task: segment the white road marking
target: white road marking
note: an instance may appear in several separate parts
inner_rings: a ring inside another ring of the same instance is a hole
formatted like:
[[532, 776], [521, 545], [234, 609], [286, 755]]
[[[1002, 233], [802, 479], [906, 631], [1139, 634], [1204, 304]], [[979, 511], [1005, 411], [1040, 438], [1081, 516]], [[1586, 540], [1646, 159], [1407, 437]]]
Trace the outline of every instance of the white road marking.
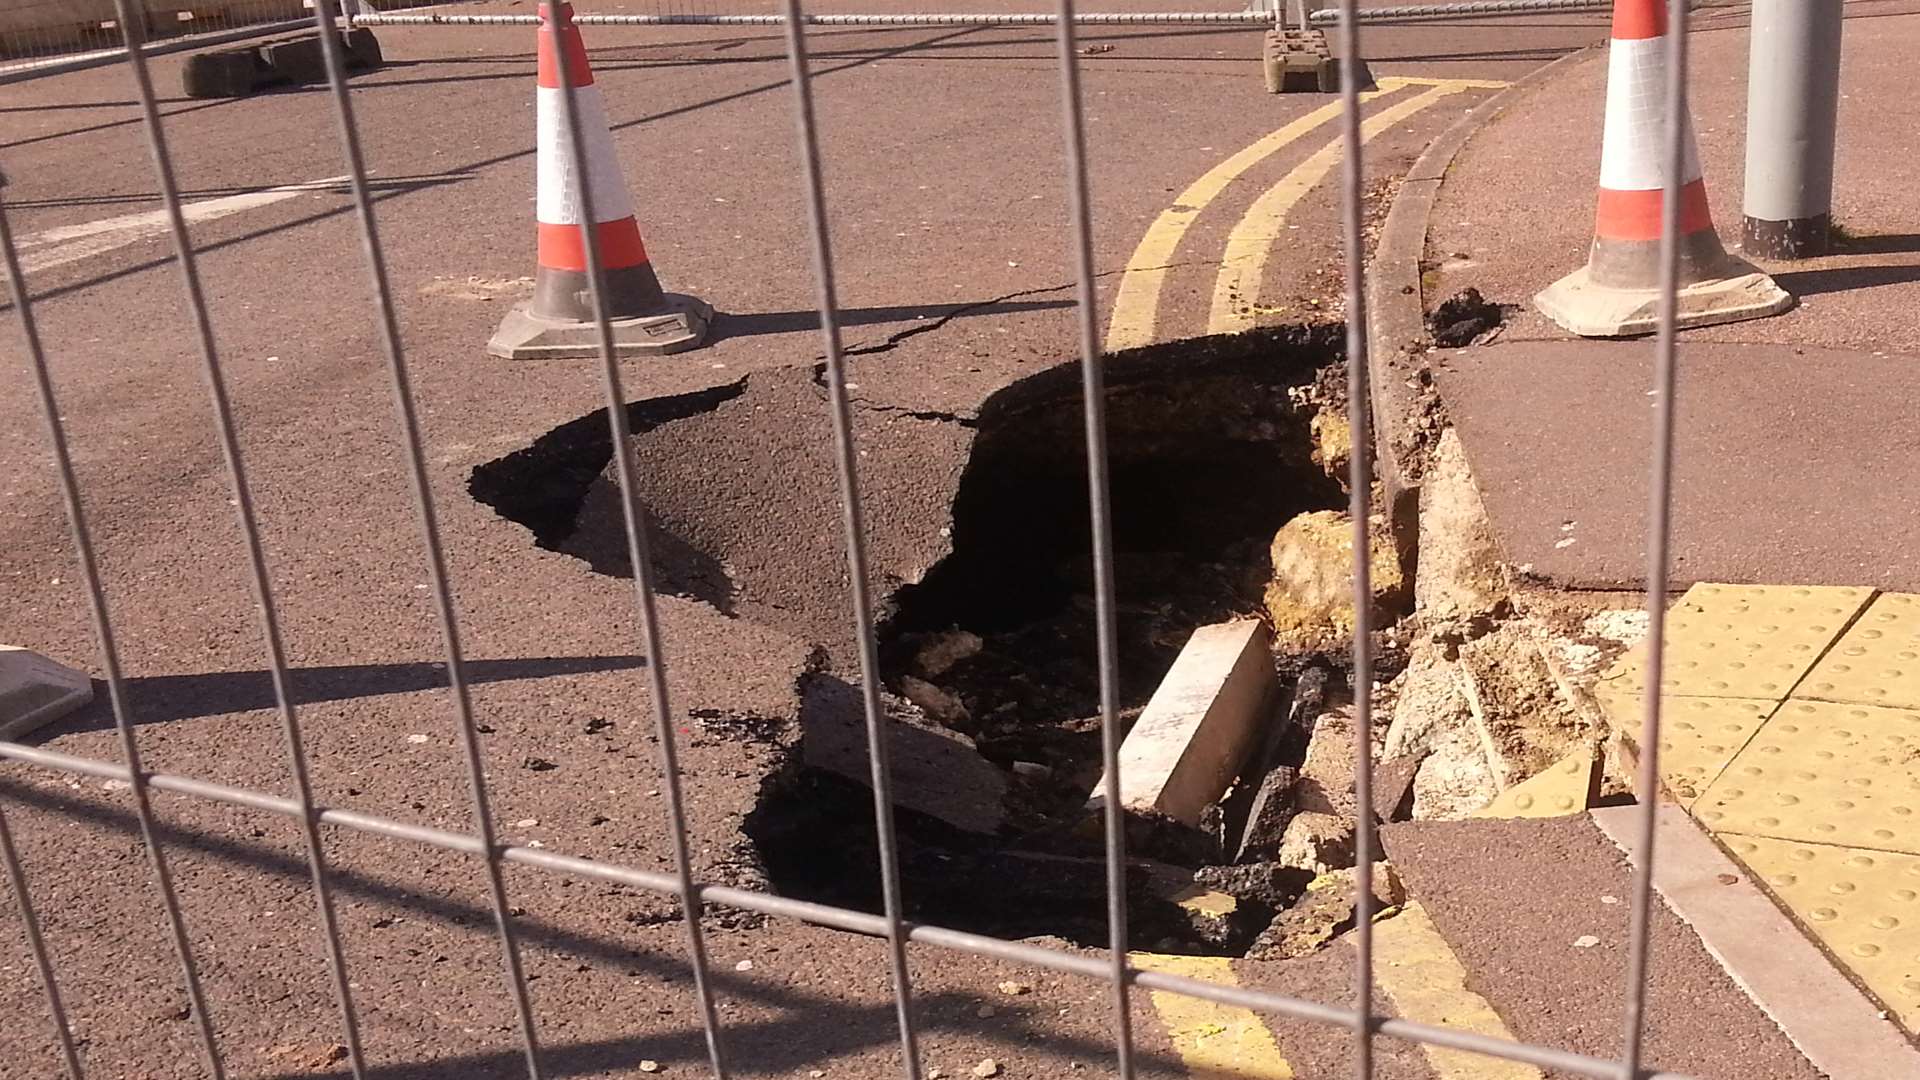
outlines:
[[[24, 238], [18, 243], [24, 273], [43, 271], [166, 234], [169, 228], [165, 209], [136, 213], [51, 229]], [[350, 179], [345, 175], [280, 186], [181, 204], [183, 219], [191, 226], [284, 201], [305, 193], [342, 186]]]

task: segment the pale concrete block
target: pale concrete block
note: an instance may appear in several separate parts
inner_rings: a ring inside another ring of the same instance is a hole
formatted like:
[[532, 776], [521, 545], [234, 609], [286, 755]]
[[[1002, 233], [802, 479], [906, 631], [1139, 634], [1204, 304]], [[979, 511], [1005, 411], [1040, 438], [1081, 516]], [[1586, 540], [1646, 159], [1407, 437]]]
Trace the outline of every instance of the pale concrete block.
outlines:
[[0, 738], [13, 739], [32, 731], [90, 702], [94, 696], [89, 675], [29, 650], [11, 645], [0, 645]]
[[[1123, 808], [1162, 815], [1190, 825], [1199, 825], [1204, 808], [1220, 799], [1257, 740], [1277, 687], [1267, 631], [1261, 622], [1248, 619], [1196, 629], [1121, 746], [1119, 783]], [[1104, 776], [1088, 806], [1096, 810], [1103, 805]]]
[[1341, 815], [1319, 811], [1301, 811], [1292, 818], [1283, 835], [1276, 861], [1283, 866], [1321, 874], [1352, 865], [1355, 857], [1355, 820], [1349, 815]]

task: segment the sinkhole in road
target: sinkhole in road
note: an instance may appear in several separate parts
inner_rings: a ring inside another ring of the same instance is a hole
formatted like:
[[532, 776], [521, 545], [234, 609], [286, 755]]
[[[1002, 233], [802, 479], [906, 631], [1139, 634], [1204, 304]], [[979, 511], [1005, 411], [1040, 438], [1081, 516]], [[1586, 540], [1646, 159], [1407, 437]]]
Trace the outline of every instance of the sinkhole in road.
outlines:
[[[915, 919], [1005, 937], [1052, 936], [1095, 947], [1107, 943], [1106, 885], [1099, 830], [1083, 809], [1099, 773], [1099, 687], [1083, 411], [1076, 366], [1069, 365], [983, 409], [951, 505], [951, 551], [918, 581], [897, 588], [878, 645], [889, 702], [904, 905]], [[1255, 341], [1210, 340], [1169, 346], [1113, 360], [1106, 399], [1116, 595], [1119, 696], [1123, 722], [1136, 717], [1195, 627], [1259, 610], [1273, 533], [1296, 513], [1340, 505], [1345, 495], [1314, 459], [1309, 412], [1294, 397], [1329, 360], [1330, 344], [1306, 334]], [[871, 789], [859, 781], [865, 741], [855, 737], [849, 753], [772, 786], [745, 826], [776, 889], [808, 900], [881, 911]], [[1198, 916], [1168, 901], [1167, 880], [1225, 860], [1218, 841], [1204, 833], [1139, 822], [1131, 847], [1162, 866], [1135, 865], [1128, 874], [1131, 939], [1135, 947], [1214, 954], [1242, 953], [1284, 900], [1268, 889], [1249, 889], [1229, 918]], [[823, 673], [805, 695], [807, 734], [854, 725], [858, 702], [848, 679]]]
[[[1083, 808], [1099, 772], [1099, 688], [1080, 366], [1068, 361], [1012, 383], [966, 414], [948, 414], [856, 399], [854, 416], [868, 533], [906, 912], [913, 919], [1007, 937], [1052, 936], [1095, 946], [1108, 941], [1100, 833]], [[818, 368], [762, 370], [715, 390], [634, 404], [632, 448], [658, 588], [788, 631], [818, 646], [818, 662], [799, 684], [801, 747], [763, 785], [743, 830], [771, 888], [788, 896], [876, 912], [882, 908], [856, 649], [851, 632], [830, 434]], [[1123, 724], [1136, 716], [1195, 627], [1259, 611], [1273, 533], [1294, 514], [1343, 505], [1344, 493], [1316, 460], [1310, 422], [1340, 370], [1340, 327], [1270, 329], [1131, 350], [1105, 358], [1119, 693]], [[604, 413], [591, 414], [473, 472], [471, 493], [532, 532], [539, 546], [576, 555], [602, 574], [631, 575]], [[1233, 917], [1197, 916], [1166, 900], [1168, 879], [1225, 861], [1218, 836], [1157, 822], [1130, 824], [1131, 850], [1147, 859], [1127, 871], [1136, 947], [1221, 954], [1242, 952], [1286, 897], [1258, 873]]]

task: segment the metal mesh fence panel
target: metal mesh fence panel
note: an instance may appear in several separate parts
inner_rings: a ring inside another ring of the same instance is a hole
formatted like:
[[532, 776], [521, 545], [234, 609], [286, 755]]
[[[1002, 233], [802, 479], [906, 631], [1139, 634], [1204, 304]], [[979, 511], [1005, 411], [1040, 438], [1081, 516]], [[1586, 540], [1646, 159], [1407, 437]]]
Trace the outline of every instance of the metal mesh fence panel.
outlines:
[[[990, 956], [1103, 983], [1112, 991], [1114, 1063], [1121, 1078], [1133, 1075], [1128, 994], [1137, 987], [1326, 1024], [1354, 1039], [1357, 1076], [1374, 1076], [1373, 1041], [1385, 1037], [1459, 1049], [1600, 1080], [1661, 1076], [1642, 1061], [1660, 725], [1659, 694], [1647, 694], [1631, 957], [1621, 991], [1626, 1020], [1620, 1055], [1603, 1058], [1385, 1017], [1374, 1007], [1368, 687], [1372, 668], [1367, 530], [1373, 464], [1367, 438], [1354, 440], [1350, 481], [1358, 624], [1352, 637], [1357, 700], [1357, 988], [1354, 1000], [1330, 1004], [1146, 970], [1130, 964], [1127, 952], [1126, 835], [1120, 821], [1114, 559], [1093, 257], [1092, 216], [1073, 0], [1049, 13], [1057, 27], [1065, 186], [1076, 285], [1099, 671], [1110, 941], [1106, 957], [1092, 956], [907, 921], [900, 901], [884, 725], [880, 721], [866, 537], [806, 33], [799, 0], [783, 1], [836, 478], [857, 641], [885, 910], [877, 915], [695, 880], [665, 663], [668, 644], [654, 609], [647, 522], [627, 483], [623, 520], [674, 840], [670, 870], [644, 868], [504, 843], [495, 827], [460, 628], [406, 353], [338, 40], [323, 32], [332, 96], [441, 643], [460, 762], [468, 780], [472, 828], [455, 832], [316, 803], [309, 778], [300, 718], [286, 688], [288, 665], [242, 449], [146, 56], [127, 54], [269, 661], [292, 796], [145, 769], [86, 507], [4, 198], [0, 198], [0, 243], [17, 324], [58, 474], [123, 754], [117, 762], [0, 741], [0, 759], [40, 769], [127, 783], [208, 1075], [224, 1076], [220, 1020], [210, 1010], [150, 796], [157, 791], [254, 809], [298, 822], [349, 1068], [366, 1074], [351, 982], [334, 916], [321, 829], [347, 829], [473, 856], [484, 868], [502, 979], [512, 1004], [528, 1077], [547, 1074], [503, 867], [511, 864], [675, 897], [686, 917], [688, 959], [712, 1068], [717, 1078], [727, 1076], [726, 1033], [709, 990], [702, 905], [724, 905], [884, 938], [907, 1080], [921, 1076], [906, 943]], [[1648, 685], [1658, 686], [1671, 508], [1678, 192], [1684, 149], [1687, 4], [1673, 3], [1668, 97], [1661, 329], [1657, 359], [1646, 605], [1651, 616]], [[1359, 64], [1343, 64], [1343, 190], [1350, 424], [1363, 432], [1369, 423]], [[34, 895], [6, 819], [0, 818], [0, 850], [69, 1076], [82, 1075], [57, 974], [35, 919]], [[628, 434], [620, 365], [602, 298], [607, 286], [595, 229], [583, 229], [611, 438], [619, 446]], [[116, 1], [109, 9], [56, 6], [63, 13], [85, 12], [78, 22], [43, 27], [50, 36], [74, 30], [97, 16], [136, 43], [150, 23], [185, 25], [204, 15], [193, 10]], [[576, 103], [578, 73], [559, 49], [564, 128], [570, 161], [581, 174], [587, 157]], [[218, 8], [204, 17], [270, 17], [286, 10], [274, 0]], [[1337, 25], [1345, 56], [1364, 56], [1352, 0]], [[337, 20], [329, 0], [320, 0], [313, 19], [330, 31]]]

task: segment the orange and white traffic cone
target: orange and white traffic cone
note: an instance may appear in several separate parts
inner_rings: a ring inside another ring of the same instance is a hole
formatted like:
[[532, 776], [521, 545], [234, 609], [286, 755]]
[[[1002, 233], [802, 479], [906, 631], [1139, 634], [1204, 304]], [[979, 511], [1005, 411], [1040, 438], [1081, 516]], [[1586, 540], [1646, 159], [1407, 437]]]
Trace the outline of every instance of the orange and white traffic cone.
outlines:
[[[536, 131], [538, 253], [534, 296], [508, 314], [488, 344], [488, 353], [507, 358], [588, 356], [600, 350], [589, 285], [580, 194], [583, 184], [590, 190], [603, 277], [603, 299], [619, 354], [663, 354], [696, 347], [704, 340], [713, 313], [697, 298], [664, 293], [646, 252], [615, 152], [604, 105], [569, 4], [544, 0], [540, 6]], [[561, 95], [565, 93], [557, 49], [567, 49], [568, 67], [576, 83], [574, 101], [585, 152], [587, 176], [575, 175]]]
[[[1668, 69], [1666, 58], [1667, 0], [1615, 0], [1595, 235], [1588, 263], [1535, 296], [1535, 307], [1569, 331], [1586, 337], [1618, 337], [1650, 333], [1657, 329], [1666, 159], [1665, 110]], [[1690, 115], [1684, 126], [1685, 147], [1679, 218], [1680, 287], [1677, 306], [1679, 326], [1701, 326], [1768, 316], [1788, 310], [1795, 301], [1765, 273], [1726, 252], [1713, 226]]]

